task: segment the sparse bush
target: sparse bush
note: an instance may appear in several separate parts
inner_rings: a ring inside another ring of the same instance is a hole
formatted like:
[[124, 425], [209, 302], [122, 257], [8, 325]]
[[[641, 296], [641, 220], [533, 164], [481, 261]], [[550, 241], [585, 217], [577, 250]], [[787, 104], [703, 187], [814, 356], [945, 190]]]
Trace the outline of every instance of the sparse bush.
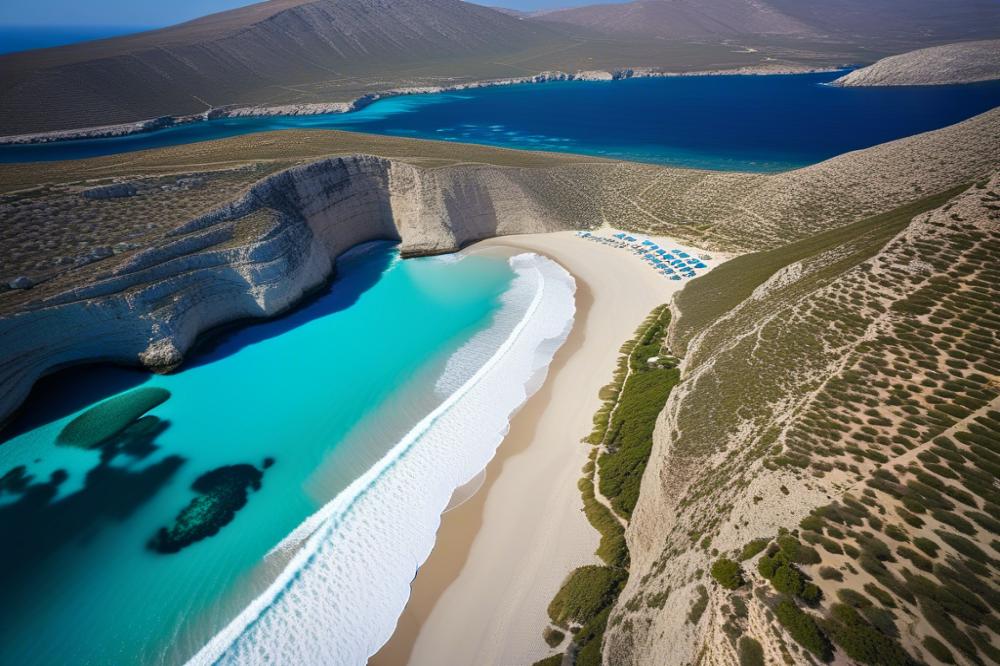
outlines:
[[918, 548], [931, 557], [936, 557], [940, 546], [935, 542], [924, 537], [917, 537], [913, 542]]
[[560, 645], [563, 641], [565, 637], [565, 633], [552, 627], [546, 627], [543, 631], [543, 639], [550, 648], [554, 648]]
[[688, 623], [693, 624], [697, 624], [700, 620], [704, 612], [707, 608], [709, 598], [707, 590], [704, 585], [698, 585], [696, 591], [697, 595], [690, 608], [687, 619]]
[[831, 617], [824, 625], [833, 640], [851, 658], [862, 663], [883, 666], [911, 666], [916, 662], [893, 640], [868, 623], [853, 607], [836, 603], [831, 610]]
[[760, 643], [756, 640], [747, 636], [743, 636], [739, 641], [738, 647], [739, 661], [740, 666], [764, 666], [765, 662], [763, 649]]
[[832, 650], [829, 641], [813, 617], [800, 609], [790, 600], [786, 598], [781, 600], [775, 609], [775, 615], [779, 622], [796, 642], [823, 661], [828, 661], [832, 655]]
[[747, 543], [743, 548], [738, 559], [744, 561], [752, 558], [764, 550], [767, 546], [770, 540], [765, 538], [758, 538]]
[[571, 573], [549, 605], [548, 612], [553, 623], [559, 626], [565, 626], [570, 622], [585, 624], [592, 619], [603, 609], [609, 607], [616, 597], [625, 578], [624, 573], [605, 566], [588, 565], [578, 568]]
[[723, 557], [715, 561], [712, 566], [710, 571], [711, 575], [716, 582], [724, 588], [730, 590], [735, 590], [742, 586], [745, 582], [743, 576], [742, 571], [738, 563]]
[[820, 577], [827, 580], [843, 581], [843, 574], [837, 569], [828, 566], [824, 566], [819, 570]]
[[946, 645], [933, 636], [925, 636], [922, 642], [925, 649], [939, 662], [945, 664], [955, 664], [953, 655]]

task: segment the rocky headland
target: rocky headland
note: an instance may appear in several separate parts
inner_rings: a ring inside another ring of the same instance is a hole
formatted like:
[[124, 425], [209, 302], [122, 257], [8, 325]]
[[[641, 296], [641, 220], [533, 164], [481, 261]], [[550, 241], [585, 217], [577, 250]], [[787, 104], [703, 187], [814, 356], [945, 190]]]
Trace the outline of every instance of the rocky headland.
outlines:
[[833, 84], [847, 87], [886, 86], [942, 85], [972, 83], [1000, 79], [1000, 40], [984, 40], [944, 45], [917, 50], [885, 58], [869, 66], [855, 70], [836, 80]]

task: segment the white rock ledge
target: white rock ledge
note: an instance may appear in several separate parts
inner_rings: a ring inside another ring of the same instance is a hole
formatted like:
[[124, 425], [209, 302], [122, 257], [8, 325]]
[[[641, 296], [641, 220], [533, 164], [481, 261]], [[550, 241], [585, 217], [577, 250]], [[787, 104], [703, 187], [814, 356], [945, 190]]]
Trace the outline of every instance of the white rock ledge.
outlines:
[[84, 363], [105, 361], [168, 372], [178, 366], [199, 335], [212, 328], [242, 320], [272, 317], [296, 305], [306, 295], [324, 287], [334, 274], [335, 257], [359, 243], [380, 239], [400, 240], [404, 256], [451, 252], [475, 240], [504, 234], [541, 232], [577, 226], [581, 223], [547, 205], [529, 186], [532, 170], [470, 165], [425, 170], [383, 158], [359, 155], [327, 159], [285, 170], [255, 183], [238, 199], [173, 231], [165, 242], [134, 255], [108, 273], [89, 275], [84, 284], [29, 305], [22, 311], [0, 319], [0, 423], [14, 412], [40, 377], [55, 370]]

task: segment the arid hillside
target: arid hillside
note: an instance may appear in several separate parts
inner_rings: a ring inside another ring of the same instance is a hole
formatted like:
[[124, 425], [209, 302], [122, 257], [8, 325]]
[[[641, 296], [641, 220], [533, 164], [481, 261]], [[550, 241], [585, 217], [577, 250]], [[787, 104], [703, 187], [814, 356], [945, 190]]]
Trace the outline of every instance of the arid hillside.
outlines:
[[691, 284], [676, 300], [668, 347], [683, 353], [682, 378], [659, 418], [637, 505], [626, 532], [632, 564], [628, 583], [609, 621], [603, 659], [609, 664], [734, 663], [982, 664], [997, 661], [1000, 540], [996, 467], [1000, 457], [1000, 315], [996, 308], [1000, 258], [1000, 176], [986, 176], [951, 191], [924, 197], [898, 209], [770, 250], [742, 256]]
[[1000, 8], [988, 0], [957, 0], [944, 5], [934, 0], [712, 0], [706, 3], [690, 0], [636, 0], [627, 3], [583, 6], [536, 15], [536, 20], [618, 33], [673, 38], [744, 37], [755, 35], [817, 37], [861, 45], [868, 49], [887, 48], [898, 51], [905, 44], [924, 44], [997, 35]]
[[558, 31], [523, 21], [471, 3], [449, 0], [272, 0], [160, 30], [94, 42], [15, 54], [0, 59], [0, 134], [65, 127], [115, 123], [172, 114], [198, 113], [214, 106], [298, 99], [298, 86], [311, 85], [340, 87], [359, 78], [386, 77], [400, 85], [412, 77], [427, 79], [471, 72], [489, 75], [488, 61], [534, 49], [552, 49], [571, 44]]
[[808, 25], [763, 3], [744, 0], [718, 0], [708, 3], [691, 0], [637, 0], [629, 3], [588, 5], [541, 14], [538, 18], [542, 21], [567, 24], [618, 33], [639, 34], [663, 38], [724, 37], [773, 34], [788, 35], [801, 35], [813, 32]]
[[835, 84], [848, 87], [874, 86], [939, 85], [970, 83], [1000, 79], [1000, 40], [983, 40], [932, 47], [885, 58], [867, 67], [855, 70], [836, 80]]

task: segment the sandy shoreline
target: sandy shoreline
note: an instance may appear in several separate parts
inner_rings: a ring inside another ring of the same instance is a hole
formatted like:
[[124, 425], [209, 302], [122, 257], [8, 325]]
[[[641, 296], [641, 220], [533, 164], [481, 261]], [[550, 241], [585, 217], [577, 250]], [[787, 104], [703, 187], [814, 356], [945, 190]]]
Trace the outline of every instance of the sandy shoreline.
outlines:
[[378, 666], [460, 663], [527, 664], [556, 652], [545, 644], [540, 634], [547, 623], [546, 607], [566, 574], [575, 567], [596, 562], [598, 535], [584, 518], [577, 483], [589, 449], [579, 442], [590, 431], [592, 415], [599, 406], [598, 390], [611, 379], [619, 347], [654, 307], [665, 302], [687, 281], [668, 281], [629, 252], [578, 238], [570, 232], [491, 239], [467, 248], [466, 253], [501, 247], [538, 252], [560, 263], [577, 281], [577, 313], [573, 331], [550, 365], [547, 381], [513, 419], [507, 437], [485, 471], [479, 491], [443, 515], [435, 547], [411, 584], [411, 596], [392, 638], [369, 662]]

